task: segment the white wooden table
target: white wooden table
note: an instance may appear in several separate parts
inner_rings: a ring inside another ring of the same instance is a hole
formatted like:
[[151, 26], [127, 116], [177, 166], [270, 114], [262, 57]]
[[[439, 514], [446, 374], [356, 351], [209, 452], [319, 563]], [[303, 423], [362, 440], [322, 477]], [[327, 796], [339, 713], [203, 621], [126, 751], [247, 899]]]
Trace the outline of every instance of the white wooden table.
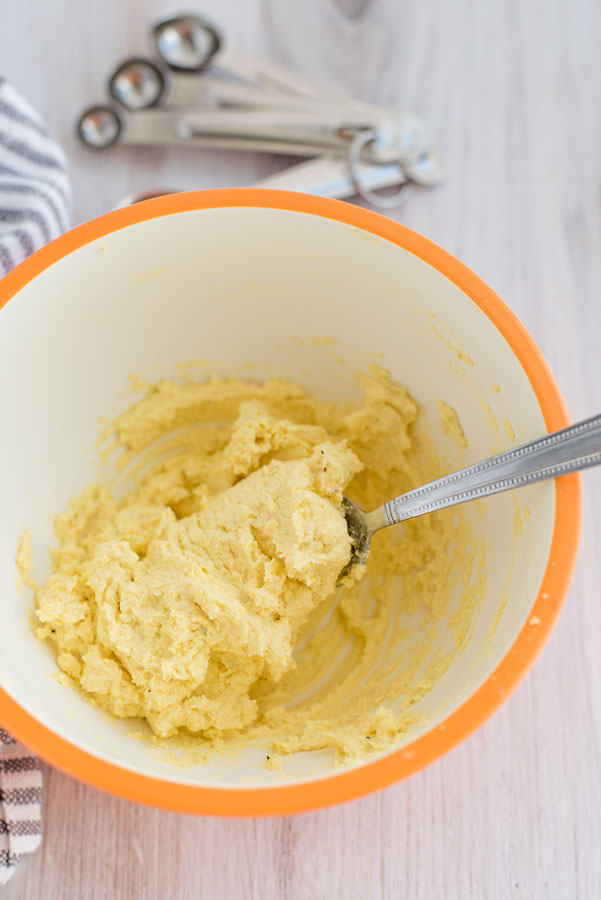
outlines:
[[[1, 894], [7, 900], [137, 900], [141, 898], [259, 898], [263, 900], [363, 898], [524, 898], [601, 899], [601, 472], [586, 473], [583, 539], [576, 577], [560, 621], [533, 672], [490, 722], [450, 755], [408, 781], [346, 806], [295, 817], [253, 821], [194, 818], [137, 806], [92, 790], [46, 767], [44, 846]], [[417, 193], [397, 216], [462, 258], [486, 279], [521, 317], [547, 356], [575, 418], [601, 411], [601, 8], [596, 0], [421, 0], [205, 0], [200, 8], [224, 29], [233, 44], [273, 56], [318, 79], [362, 97], [414, 110], [432, 124], [449, 176], [443, 188]], [[46, 117], [71, 159], [77, 221], [105, 212], [126, 193], [163, 186], [185, 188], [244, 184], [283, 165], [278, 159], [221, 153], [122, 148], [98, 157], [77, 146], [72, 124], [82, 106], [103, 98], [103, 80], [111, 65], [126, 55], [147, 50], [146, 27], [156, 16], [174, 12], [172, 4], [84, 0], [3, 0], [0, 22], [0, 68]]]

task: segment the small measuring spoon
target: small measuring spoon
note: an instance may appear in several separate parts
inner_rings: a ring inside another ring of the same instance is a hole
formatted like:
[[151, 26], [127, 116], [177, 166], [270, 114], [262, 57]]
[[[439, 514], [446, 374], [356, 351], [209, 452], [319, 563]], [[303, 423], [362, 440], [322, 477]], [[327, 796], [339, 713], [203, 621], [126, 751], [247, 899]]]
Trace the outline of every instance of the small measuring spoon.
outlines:
[[[163, 68], [151, 60], [141, 57], [133, 57], [125, 60], [116, 68], [109, 80], [109, 92], [113, 99], [131, 112], [158, 106], [174, 108], [193, 108], [212, 109], [228, 107], [247, 109], [280, 109], [288, 111], [309, 111], [313, 109], [332, 108], [332, 101], [268, 90], [245, 82], [212, 77], [207, 75], [182, 74], [169, 68]], [[382, 114], [388, 111], [382, 109]]]
[[[254, 182], [251, 186], [255, 188], [262, 188], [290, 190], [340, 199], [345, 199], [356, 195], [357, 188], [348, 171], [348, 166], [344, 159], [326, 155], [298, 163]], [[376, 165], [362, 162], [356, 174], [364, 191], [374, 190], [406, 183], [407, 179], [402, 168], [396, 165]], [[126, 195], [115, 208], [119, 208], [144, 200], [173, 193], [179, 193], [178, 189], [159, 189], [135, 195]]]
[[[366, 126], [363, 121], [350, 119], [344, 110], [330, 109], [314, 110], [310, 112], [265, 110], [190, 110], [142, 109], [134, 113], [120, 112], [109, 106], [94, 106], [84, 112], [76, 127], [81, 140], [94, 149], [105, 149], [116, 143], [158, 145], [181, 145], [262, 151], [302, 156], [310, 156], [331, 153], [341, 156], [347, 155], [355, 140], [361, 139]], [[376, 126], [370, 126], [370, 138], [362, 152], [362, 160], [374, 163], [410, 164], [417, 160], [421, 149], [420, 133], [413, 118], [400, 115], [394, 120], [383, 120]]]
[[[294, 108], [294, 101], [345, 108], [349, 115], [351, 110], [357, 115], [382, 117], [397, 114], [396, 110], [357, 100], [344, 93], [316, 83], [286, 66], [266, 60], [225, 45], [217, 29], [206, 20], [196, 15], [185, 14], [161, 21], [152, 29], [152, 37], [157, 54], [173, 74], [173, 91], [168, 101], [174, 105], [188, 105], [196, 103], [194, 96], [196, 89], [190, 75], [203, 73], [210, 65], [215, 64], [223, 71], [254, 86], [255, 92], [244, 95], [245, 83], [211, 79], [203, 75], [202, 81], [211, 82], [210, 89], [221, 94], [227, 104], [228, 84], [233, 106], [238, 88], [238, 103], [253, 105], [283, 105], [286, 109]], [[156, 74], [147, 76], [156, 81]]]
[[174, 71], [189, 73], [197, 73], [214, 64], [236, 76], [268, 89], [322, 101], [328, 99], [335, 102], [347, 98], [337, 92], [325, 89], [282, 65], [261, 59], [245, 52], [225, 45], [218, 30], [206, 20], [196, 15], [183, 14], [157, 22], [152, 31], [152, 38], [156, 51], [163, 61]]
[[354, 196], [358, 193], [362, 196], [369, 192], [395, 185], [404, 185], [409, 189], [404, 168], [395, 163], [385, 164], [360, 163], [351, 175], [349, 169], [348, 160], [342, 157], [324, 155], [295, 164], [253, 183], [253, 187], [299, 191], [316, 195], [342, 199]]
[[347, 579], [355, 567], [367, 563], [372, 535], [380, 529], [430, 512], [572, 472], [601, 464], [601, 414], [455, 472], [390, 500], [373, 511], [365, 511], [344, 496], [342, 507], [352, 541], [351, 559], [341, 574], [339, 583]]
[[[350, 144], [349, 137], [340, 132], [343, 125], [348, 130], [351, 124], [339, 119], [337, 124], [331, 116], [280, 115], [267, 111], [260, 115], [245, 110], [228, 112], [208, 110], [173, 110], [157, 108], [145, 109], [130, 113], [119, 111], [109, 106], [97, 105], [86, 109], [77, 123], [77, 132], [82, 142], [93, 149], [104, 150], [118, 143], [130, 145], [173, 145], [197, 147], [212, 147], [311, 156], [329, 152], [346, 153]], [[382, 149], [374, 146], [372, 160], [382, 156]]]

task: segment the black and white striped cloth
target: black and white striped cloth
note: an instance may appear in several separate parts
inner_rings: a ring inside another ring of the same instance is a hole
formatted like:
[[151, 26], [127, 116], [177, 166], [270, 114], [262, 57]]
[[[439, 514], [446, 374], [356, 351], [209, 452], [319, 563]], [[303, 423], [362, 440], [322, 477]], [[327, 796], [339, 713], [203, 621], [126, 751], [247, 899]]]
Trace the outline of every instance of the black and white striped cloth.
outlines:
[[14, 741], [5, 731], [0, 728], [0, 885], [6, 882], [24, 857], [36, 850], [41, 841], [42, 829], [41, 811], [42, 791], [42, 775], [39, 758]]
[[[32, 107], [0, 76], [0, 278], [32, 252], [67, 229], [70, 223], [71, 195], [65, 158], [61, 150], [50, 137], [42, 120]], [[34, 754], [18, 743], [0, 727], [0, 885], [7, 881], [21, 860], [36, 849], [41, 842], [42, 828], [41, 806], [42, 796], [42, 774], [39, 760]]]
[[70, 226], [71, 196], [65, 158], [59, 147], [50, 137], [42, 120], [32, 107], [0, 76], [0, 277], [45, 243], [56, 237]]

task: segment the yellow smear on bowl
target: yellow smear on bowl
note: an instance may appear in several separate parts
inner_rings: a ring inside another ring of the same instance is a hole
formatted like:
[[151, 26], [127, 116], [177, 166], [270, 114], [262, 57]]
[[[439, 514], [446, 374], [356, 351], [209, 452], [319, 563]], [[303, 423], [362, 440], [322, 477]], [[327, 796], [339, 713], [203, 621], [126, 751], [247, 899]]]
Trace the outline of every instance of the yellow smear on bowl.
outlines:
[[438, 405], [440, 418], [443, 432], [455, 442], [459, 449], [464, 449], [467, 447], [467, 440], [460, 422], [456, 410], [444, 401], [439, 401]]

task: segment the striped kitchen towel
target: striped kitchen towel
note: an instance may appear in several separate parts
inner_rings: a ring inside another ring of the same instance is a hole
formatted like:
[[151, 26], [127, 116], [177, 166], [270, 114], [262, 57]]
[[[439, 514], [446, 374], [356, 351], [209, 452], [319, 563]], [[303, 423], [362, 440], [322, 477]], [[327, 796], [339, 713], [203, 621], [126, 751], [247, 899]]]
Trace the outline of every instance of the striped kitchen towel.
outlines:
[[70, 226], [71, 194], [65, 158], [59, 147], [49, 136], [43, 121], [30, 105], [0, 76], [0, 278], [40, 246], [56, 237]]
[[[66, 163], [62, 151], [50, 137], [42, 120], [27, 102], [0, 76], [0, 278], [32, 252], [69, 227], [71, 199]], [[42, 774], [38, 758], [0, 728], [0, 884], [6, 882], [20, 861], [40, 845], [42, 831], [41, 809], [42, 791]]]
[[41, 819], [42, 777], [40, 762], [36, 756], [15, 741], [4, 731], [0, 727], [0, 884], [5, 883], [23, 857], [35, 850], [41, 842], [42, 824]]

